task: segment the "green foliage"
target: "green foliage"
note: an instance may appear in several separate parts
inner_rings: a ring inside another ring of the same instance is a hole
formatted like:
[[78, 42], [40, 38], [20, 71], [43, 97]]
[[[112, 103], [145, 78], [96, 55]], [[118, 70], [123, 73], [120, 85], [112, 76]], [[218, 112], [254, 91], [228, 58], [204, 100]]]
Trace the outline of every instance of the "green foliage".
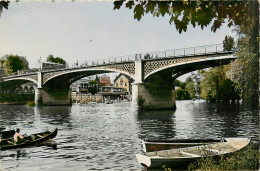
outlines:
[[33, 94], [0, 94], [0, 102], [4, 103], [7, 102], [13, 102], [24, 103], [28, 101], [33, 101], [35, 97], [35, 95]]
[[202, 29], [207, 26], [211, 24], [211, 30], [215, 32], [218, 29], [222, 26], [222, 21], [227, 21], [230, 28], [233, 25], [239, 25], [246, 20], [244, 18], [248, 18], [249, 12], [247, 11], [250, 4], [245, 1], [224, 1], [226, 2], [218, 1], [114, 1], [114, 9], [119, 9], [125, 2], [125, 7], [129, 9], [133, 9], [134, 17], [136, 19], [139, 21], [144, 15], [150, 13], [156, 17], [168, 15], [170, 16], [169, 24], [174, 24], [176, 29], [180, 33], [184, 30], [186, 33], [189, 23], [194, 27], [198, 26]]
[[36, 101], [29, 101], [29, 103], [28, 101], [26, 105], [29, 107], [34, 107], [36, 105], [35, 102]]
[[193, 81], [191, 77], [188, 77], [185, 82], [182, 82], [178, 80], [174, 80], [173, 85], [179, 87], [176, 91], [176, 99], [179, 100], [188, 100], [194, 98], [195, 96], [196, 91], [195, 90], [195, 86]]
[[173, 83], [174, 86], [180, 87], [181, 82], [179, 80], [175, 79]]
[[225, 101], [234, 100], [238, 100], [239, 98], [239, 92], [235, 90], [234, 83], [225, 76], [226, 75], [226, 71], [231, 67], [228, 65], [229, 66], [211, 68], [207, 71], [204, 70], [199, 73], [204, 77], [201, 81], [199, 87], [200, 85], [200, 89], [201, 93], [200, 95], [203, 99], [211, 101], [217, 101], [221, 100]]
[[185, 88], [188, 92], [189, 94], [191, 99], [192, 99], [196, 96], [195, 95], [196, 92], [194, 83], [191, 77], [188, 77], [186, 80], [186, 84]]
[[91, 80], [90, 82], [89, 80], [90, 87], [89, 85], [88, 92], [92, 94], [96, 94], [98, 92], [97, 85], [98, 84], [96, 80]]
[[91, 85], [97, 85], [97, 81], [95, 80], [90, 80], [89, 83]]
[[47, 57], [47, 61], [50, 62], [52, 62], [60, 64], [64, 64], [65, 66], [66, 62], [66, 61], [59, 57], [55, 57], [51, 54]]
[[20, 85], [25, 83], [29, 81], [19, 80], [11, 80], [13, 81], [1, 82], [0, 83], [0, 94], [7, 94], [15, 92], [16, 88], [18, 88]]
[[225, 157], [221, 156], [220, 160], [216, 160], [212, 157], [206, 156], [200, 159], [197, 163], [191, 164], [189, 165], [188, 170], [257, 170], [259, 167], [259, 151], [255, 149], [254, 149], [252, 144], [250, 144], [247, 148], [239, 152], [234, 153], [227, 157]]
[[254, 51], [254, 47], [252, 44], [252, 32], [253, 26], [248, 27], [242, 26], [237, 29], [237, 31], [241, 37], [238, 40], [238, 52], [235, 54], [240, 58], [231, 63], [231, 68], [227, 73], [227, 77], [236, 83], [235, 86], [236, 90], [240, 91], [240, 96], [244, 99], [248, 98], [257, 92], [256, 88], [258, 87], [258, 77], [259, 71], [258, 73], [259, 68], [258, 63], [259, 65], [259, 57], [257, 57], [257, 55]]
[[225, 36], [225, 38], [223, 42], [223, 50], [225, 51], [229, 51], [233, 50], [235, 44], [234, 39], [233, 37], [229, 36]]
[[22, 70], [26, 67], [25, 66], [23, 62], [18, 55], [10, 55], [6, 58], [8, 59], [4, 62], [5, 73], [8, 74], [15, 72], [19, 71], [17, 70]]
[[88, 92], [94, 95], [95, 94], [97, 93], [97, 87], [96, 86], [94, 87], [90, 87], [88, 88]]
[[189, 92], [185, 89], [179, 88], [176, 90], [176, 99], [179, 100], [186, 100], [191, 99]]

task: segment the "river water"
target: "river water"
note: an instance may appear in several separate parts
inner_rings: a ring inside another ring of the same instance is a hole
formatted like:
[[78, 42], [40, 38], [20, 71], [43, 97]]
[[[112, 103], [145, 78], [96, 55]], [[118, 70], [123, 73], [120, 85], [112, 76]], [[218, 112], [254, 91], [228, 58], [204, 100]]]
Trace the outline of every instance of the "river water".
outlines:
[[21, 105], [0, 105], [0, 126], [10, 128], [20, 128], [22, 134], [30, 134], [50, 130], [58, 127], [59, 131], [57, 136], [54, 140], [58, 147], [42, 146], [3, 151], [0, 152], [0, 170], [25, 171], [40, 171], [44, 170], [52, 171], [56, 171], [60, 170], [65, 171], [106, 170], [143, 170], [142, 166], [135, 160], [135, 154], [142, 152], [140, 141], [143, 139], [153, 139], [168, 140], [176, 138], [213, 138], [247, 136], [250, 137], [256, 142], [259, 137], [259, 120], [257, 112], [242, 111], [242, 105], [238, 103], [230, 104], [224, 104], [210, 103], [203, 101], [176, 101], [177, 111], [149, 111], [144, 112], [133, 109], [130, 102], [126, 102], [110, 104], [76, 104], [72, 106], [35, 107], [33, 108]]

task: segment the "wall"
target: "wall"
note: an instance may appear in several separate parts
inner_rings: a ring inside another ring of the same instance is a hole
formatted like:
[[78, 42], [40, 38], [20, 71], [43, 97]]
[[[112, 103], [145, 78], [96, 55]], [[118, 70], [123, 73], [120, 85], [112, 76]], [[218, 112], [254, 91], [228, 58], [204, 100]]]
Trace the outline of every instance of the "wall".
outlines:
[[104, 102], [103, 97], [103, 95], [97, 94], [94, 95], [90, 94], [78, 94], [72, 93], [72, 96], [71, 97], [73, 102], [78, 101], [76, 102], [85, 103], [92, 101], [90, 102]]
[[129, 94], [130, 90], [130, 84], [129, 79], [126, 78], [125, 75], [120, 75], [119, 79], [118, 77], [117, 79], [115, 83], [114, 82], [114, 87], [122, 88], [126, 89], [126, 90]]
[[[141, 83], [137, 84], [133, 84], [132, 87], [133, 87], [132, 94], [132, 102], [133, 106], [138, 107], [144, 110], [164, 109], [176, 109], [175, 100], [175, 92], [174, 87], [172, 90], [165, 92], [165, 90], [160, 87], [156, 90], [158, 92], [154, 93], [152, 92], [146, 88], [144, 83]], [[162, 95], [166, 93], [168, 92], [168, 95], [166, 96]]]
[[68, 97], [66, 98], [60, 98], [60, 99], [56, 97], [54, 97], [48, 93], [48, 92], [43, 89], [41, 89], [37, 88], [35, 91], [35, 100], [36, 104], [46, 106], [54, 106], [71, 105], [71, 94], [70, 96], [71, 92], [69, 90], [68, 94]]

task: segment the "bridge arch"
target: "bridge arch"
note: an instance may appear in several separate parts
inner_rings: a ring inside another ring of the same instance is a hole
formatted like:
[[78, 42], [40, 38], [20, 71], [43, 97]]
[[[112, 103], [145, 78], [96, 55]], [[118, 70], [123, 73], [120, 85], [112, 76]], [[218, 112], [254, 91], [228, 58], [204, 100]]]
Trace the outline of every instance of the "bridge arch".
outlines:
[[31, 78], [23, 77], [18, 77], [16, 78], [5, 79], [2, 81], [6, 82], [16, 80], [25, 80], [30, 81], [36, 84], [37, 85], [38, 84], [37, 80]]
[[203, 58], [189, 61], [178, 62], [176, 63], [172, 63], [168, 65], [160, 67], [161, 68], [156, 69], [145, 75], [144, 76], [144, 81], [148, 79], [151, 76], [157, 73], [159, 73], [167, 70], [171, 70], [172, 72], [172, 74], [182, 75], [196, 70], [203, 69], [210, 67], [220, 66], [219, 65], [221, 59], [221, 64], [224, 65], [229, 64], [231, 60], [234, 60], [238, 58], [233, 55], [227, 55], [229, 56], [212, 57], [207, 59]]
[[84, 77], [86, 77], [92, 75], [101, 74], [105, 73], [118, 72], [127, 75], [133, 79], [134, 79], [134, 75], [131, 74], [127, 72], [119, 70], [114, 69], [92, 68], [79, 68], [81, 69], [74, 70], [70, 70], [62, 71], [59, 73], [54, 73], [47, 74], [49, 73], [44, 73], [43, 80], [43, 85], [45, 85], [52, 80], [56, 78], [68, 75], [74, 75], [70, 77], [72, 78], [76, 78], [76, 79], [72, 81], [74, 81], [78, 80]]

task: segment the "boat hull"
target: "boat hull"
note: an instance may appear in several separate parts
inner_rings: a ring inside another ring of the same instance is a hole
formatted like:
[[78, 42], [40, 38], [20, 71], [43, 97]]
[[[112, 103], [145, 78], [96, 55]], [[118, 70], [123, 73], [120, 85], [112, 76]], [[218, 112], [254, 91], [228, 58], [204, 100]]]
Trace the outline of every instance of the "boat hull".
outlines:
[[0, 150], [6, 150], [19, 148], [23, 148], [27, 147], [34, 146], [41, 143], [49, 140], [54, 138], [57, 134], [58, 130], [56, 127], [56, 129], [50, 132], [49, 131], [37, 134], [33, 134], [27, 137], [24, 137], [22, 140], [22, 142], [18, 143], [17, 144], [13, 143], [13, 138], [11, 139], [6, 139], [1, 141], [1, 146]]
[[177, 168], [183, 167], [187, 167], [189, 164], [197, 162], [197, 160], [203, 157], [213, 157], [214, 159], [218, 159], [222, 156], [227, 156], [233, 153], [241, 150], [245, 148], [250, 143], [251, 139], [249, 138], [226, 138], [226, 142], [221, 142], [201, 145], [181, 148], [166, 150], [148, 152], [143, 155], [144, 154], [137, 154], [136, 157], [138, 162], [142, 165], [147, 168], [162, 168], [162, 166], [169, 167], [167, 168], [179, 167]]

